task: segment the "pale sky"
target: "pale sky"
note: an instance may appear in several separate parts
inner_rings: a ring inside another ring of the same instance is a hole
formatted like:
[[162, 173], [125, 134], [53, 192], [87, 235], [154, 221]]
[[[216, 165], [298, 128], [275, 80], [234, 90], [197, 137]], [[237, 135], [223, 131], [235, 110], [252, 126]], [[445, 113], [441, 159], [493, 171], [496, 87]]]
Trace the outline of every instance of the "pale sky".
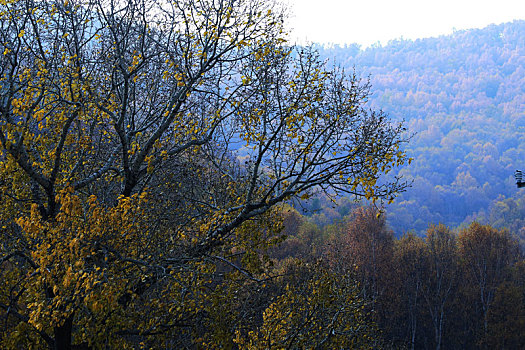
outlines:
[[402, 37], [406, 39], [414, 39], [449, 34], [456, 30], [475, 28], [481, 28], [493, 23], [498, 24], [518, 19], [525, 19], [525, 0], [282, 0], [289, 5], [292, 13], [288, 23], [292, 30], [291, 41], [302, 43], [309, 42], [342, 44], [359, 43], [365, 47], [379, 41], [384, 45], [390, 40]]

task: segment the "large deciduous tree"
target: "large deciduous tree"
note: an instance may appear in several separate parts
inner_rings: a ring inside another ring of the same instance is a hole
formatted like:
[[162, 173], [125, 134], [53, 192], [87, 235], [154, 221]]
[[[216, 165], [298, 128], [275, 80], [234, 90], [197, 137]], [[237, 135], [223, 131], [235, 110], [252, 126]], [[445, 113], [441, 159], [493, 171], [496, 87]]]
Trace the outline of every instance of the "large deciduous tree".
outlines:
[[474, 222], [467, 228], [461, 231], [458, 237], [459, 245], [466, 284], [464, 292], [472, 298], [474, 306], [472, 314], [476, 331], [481, 332], [478, 336], [483, 346], [487, 348], [490, 315], [498, 290], [502, 286], [510, 272], [510, 267], [515, 264], [519, 257], [519, 248], [516, 241], [507, 230], [500, 230]]
[[394, 285], [389, 288], [393, 290], [394, 311], [390, 318], [393, 320], [391, 328], [398, 327], [406, 342], [412, 350], [416, 348], [418, 331], [421, 326], [422, 292], [425, 274], [425, 269], [429, 266], [424, 262], [427, 258], [427, 248], [423, 239], [410, 233], [408, 233], [395, 242], [393, 258], [396, 273], [393, 279]]
[[458, 263], [456, 240], [454, 233], [447, 226], [441, 225], [432, 225], [427, 229], [426, 236], [426, 257], [425, 262], [426, 268], [422, 290], [422, 294], [429, 314], [431, 319], [434, 332], [435, 348], [438, 350], [443, 347], [443, 337], [446, 326], [447, 318], [450, 314], [450, 305], [457, 285]]
[[5, 346], [29, 342], [59, 349], [77, 346], [152, 346], [162, 340], [175, 347], [199, 340], [194, 331], [210, 313], [206, 308], [217, 283], [217, 261], [252, 280], [261, 267], [258, 250], [267, 247], [280, 226], [275, 206], [293, 198], [304, 198], [319, 190], [332, 194], [344, 192], [372, 199], [392, 199], [405, 185], [397, 178], [381, 182], [378, 177], [404, 162], [402, 125], [392, 125], [382, 113], [365, 110], [369, 84], [338, 69], [327, 70], [312, 49], [291, 47], [286, 41], [283, 12], [269, 0], [242, 0], [118, 1], [108, 0], [60, 1], [0, 0], [0, 126], [1, 246], [0, 307], [3, 312], [0, 341]]
[[347, 251], [341, 251], [336, 253], [332, 260], [337, 262], [338, 259], [345, 260], [337, 263], [347, 264], [355, 269], [362, 287], [363, 297], [375, 301], [379, 298], [381, 298], [384, 293], [388, 273], [391, 269], [391, 265], [393, 249], [393, 232], [387, 227], [385, 215], [380, 215], [376, 208], [372, 207], [359, 208], [352, 212], [351, 219], [346, 225], [342, 242], [338, 242], [339, 246]]

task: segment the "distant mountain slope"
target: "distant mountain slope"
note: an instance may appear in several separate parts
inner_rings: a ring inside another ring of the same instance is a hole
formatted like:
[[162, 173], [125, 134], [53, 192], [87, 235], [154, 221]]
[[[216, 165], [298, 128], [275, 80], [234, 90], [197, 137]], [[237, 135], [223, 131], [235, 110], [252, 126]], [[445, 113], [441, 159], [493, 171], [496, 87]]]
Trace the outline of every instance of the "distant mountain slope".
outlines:
[[[451, 35], [413, 41], [396, 40], [383, 47], [374, 47], [361, 50], [356, 46], [320, 48], [321, 54], [350, 70], [354, 67], [361, 76], [371, 75], [373, 97], [370, 102], [372, 106], [381, 108], [394, 118], [405, 119], [410, 131], [416, 133], [408, 147], [410, 155], [416, 159], [410, 166], [400, 171], [407, 177], [414, 180], [414, 186], [388, 208], [390, 223], [398, 235], [407, 230], [423, 231], [430, 222], [441, 222], [451, 226], [456, 226], [476, 218], [482, 221], [491, 221], [488, 214], [505, 198], [515, 201], [525, 196], [525, 190], [517, 191], [512, 175], [516, 169], [525, 169], [525, 20], [458, 32]], [[498, 226], [508, 226], [518, 231], [522, 226], [500, 220]], [[523, 223], [525, 215], [523, 209], [516, 220]]]

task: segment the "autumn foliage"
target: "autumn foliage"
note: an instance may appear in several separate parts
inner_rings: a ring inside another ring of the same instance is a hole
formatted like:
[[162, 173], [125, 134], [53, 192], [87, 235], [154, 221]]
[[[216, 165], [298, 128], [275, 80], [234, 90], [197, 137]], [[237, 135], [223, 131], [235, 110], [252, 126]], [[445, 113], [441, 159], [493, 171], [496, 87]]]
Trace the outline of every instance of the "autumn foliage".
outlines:
[[403, 124], [391, 124], [383, 113], [367, 110], [368, 84], [340, 69], [328, 70], [313, 49], [293, 47], [287, 43], [283, 9], [267, 0], [108, 1], [62, 1], [0, 0], [0, 226], [0, 348], [100, 348], [275, 347], [311, 344], [342, 346], [376, 344], [375, 329], [362, 307], [363, 301], [351, 276], [344, 283], [321, 264], [313, 264], [303, 279], [287, 281], [280, 273], [295, 275], [295, 263], [275, 262], [267, 253], [270, 248], [283, 241], [281, 204], [302, 201], [319, 192], [391, 201], [406, 185], [397, 176], [384, 181], [383, 176], [405, 162]]

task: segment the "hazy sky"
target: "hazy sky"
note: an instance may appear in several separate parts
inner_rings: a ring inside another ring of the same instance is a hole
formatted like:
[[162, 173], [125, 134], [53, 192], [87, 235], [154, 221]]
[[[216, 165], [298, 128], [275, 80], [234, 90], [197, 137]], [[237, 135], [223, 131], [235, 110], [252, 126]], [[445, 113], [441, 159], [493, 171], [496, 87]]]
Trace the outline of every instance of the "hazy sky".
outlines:
[[284, 3], [288, 3], [292, 13], [289, 23], [293, 30], [292, 39], [303, 42], [335, 43], [340, 44], [357, 42], [362, 45], [367, 46], [379, 41], [385, 44], [390, 40], [402, 37], [409, 39], [420, 38], [452, 33], [453, 29], [481, 28], [493, 23], [497, 24], [518, 19], [525, 19], [525, 0], [283, 0]]

